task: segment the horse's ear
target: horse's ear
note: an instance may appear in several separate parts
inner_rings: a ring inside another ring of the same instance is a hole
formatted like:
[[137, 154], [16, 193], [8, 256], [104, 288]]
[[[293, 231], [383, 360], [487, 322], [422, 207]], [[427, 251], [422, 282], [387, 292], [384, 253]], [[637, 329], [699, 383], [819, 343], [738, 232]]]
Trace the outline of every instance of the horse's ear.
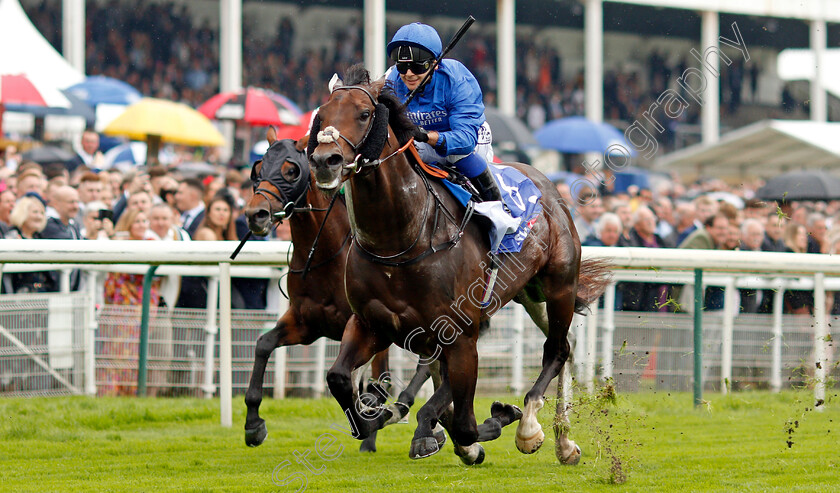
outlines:
[[295, 146], [294, 146], [297, 151], [302, 152], [306, 150], [308, 145], [309, 140], [309, 136], [308, 134], [298, 139], [300, 140], [296, 141]]
[[328, 87], [331, 94], [335, 89], [336, 89], [343, 86], [343, 82], [340, 78], [337, 73], [334, 73], [328, 84]]
[[269, 144], [270, 145], [271, 145], [277, 140], [277, 136], [275, 128], [273, 126], [269, 126], [269, 128], [267, 132], [267, 140]]
[[374, 81], [370, 84], [371, 93], [378, 99], [384, 86], [387, 80], [384, 75], [378, 79]]

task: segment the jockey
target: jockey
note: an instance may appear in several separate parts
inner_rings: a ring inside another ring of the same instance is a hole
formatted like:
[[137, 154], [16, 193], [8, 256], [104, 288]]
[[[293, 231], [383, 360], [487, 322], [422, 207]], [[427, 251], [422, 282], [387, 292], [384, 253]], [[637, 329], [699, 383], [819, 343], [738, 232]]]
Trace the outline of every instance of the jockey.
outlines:
[[[459, 60], [443, 59], [425, 85], [417, 90], [414, 97], [407, 106], [408, 117], [422, 130], [414, 139], [421, 157], [427, 163], [444, 162], [451, 163], [475, 185], [484, 201], [501, 201], [501, 194], [486, 163], [492, 160], [491, 136], [490, 129], [485, 120], [482, 91], [474, 75]], [[386, 77], [398, 97], [404, 101], [412, 90], [417, 88], [442, 51], [442, 43], [435, 29], [423, 23], [413, 23], [401, 27], [387, 46], [388, 57], [396, 63], [386, 72]]]

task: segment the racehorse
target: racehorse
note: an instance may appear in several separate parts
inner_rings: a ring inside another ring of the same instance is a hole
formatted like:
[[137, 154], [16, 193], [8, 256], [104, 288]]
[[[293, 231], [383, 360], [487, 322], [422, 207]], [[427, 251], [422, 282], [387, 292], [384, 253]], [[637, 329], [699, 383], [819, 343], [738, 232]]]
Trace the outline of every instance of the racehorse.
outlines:
[[[535, 169], [521, 164], [509, 164], [531, 179], [542, 190], [542, 213], [528, 221], [534, 223], [520, 253], [498, 255], [499, 275], [486, 307], [482, 302], [488, 261], [489, 240], [476, 223], [468, 221], [469, 215], [442, 186], [416, 169], [420, 163], [405, 154], [417, 130], [392, 92], [384, 87], [384, 78], [372, 83], [363, 65], [351, 66], [313, 122], [308, 151], [318, 188], [334, 193], [344, 181], [349, 215], [354, 234], [347, 261], [345, 287], [353, 313], [345, 329], [339, 355], [326, 376], [331, 392], [349, 418], [355, 437], [363, 439], [390, 419], [389, 412], [362, 413], [352, 391], [351, 372], [391, 343], [440, 363], [442, 383], [417, 415], [418, 423], [409, 453], [412, 458], [426, 457], [439, 451], [431, 429], [439, 419], [447, 422], [452, 440], [463, 446], [500, 437], [501, 428], [519, 419], [515, 443], [522, 453], [533, 453], [541, 447], [545, 436], [535, 415], [545, 403], [544, 393], [551, 380], [557, 376], [571, 351], [567, 336], [574, 312], [580, 313], [602, 293], [609, 281], [609, 264], [596, 261], [581, 262], [580, 244], [569, 210], [551, 182]], [[496, 402], [491, 409], [491, 418], [477, 426], [473, 406], [477, 373], [479, 324], [514, 297], [529, 307], [542, 306], [547, 335], [540, 376], [525, 397], [523, 410]], [[567, 436], [568, 426], [556, 426], [558, 459], [565, 463], [577, 463], [581, 451]]]
[[[265, 421], [259, 416], [265, 367], [272, 352], [277, 347], [312, 343], [322, 336], [340, 341], [345, 326], [352, 312], [344, 294], [344, 272], [350, 229], [346, 208], [342, 200], [334, 200], [326, 221], [330, 201], [323, 193], [311, 187], [311, 176], [303, 148], [307, 140], [302, 140], [298, 147], [292, 140], [277, 140], [272, 128], [268, 134], [270, 146], [262, 160], [255, 163], [252, 172], [255, 193], [246, 206], [245, 211], [250, 231], [259, 236], [266, 236], [278, 219], [285, 217], [289, 221], [294, 249], [289, 265], [288, 288], [290, 300], [288, 310], [282, 315], [273, 329], [258, 338], [256, 345], [254, 366], [245, 399], [247, 410], [244, 441], [250, 446], [259, 446], [267, 436]], [[368, 386], [368, 395], [376, 398], [372, 404], [382, 404], [388, 392], [379, 386], [388, 371], [388, 352], [384, 350], [375, 356], [371, 366], [377, 384]], [[428, 377], [428, 367], [418, 367], [418, 373], [399, 398], [401, 418], [408, 410], [418, 389]], [[361, 451], [375, 451], [375, 434], [361, 444]]]

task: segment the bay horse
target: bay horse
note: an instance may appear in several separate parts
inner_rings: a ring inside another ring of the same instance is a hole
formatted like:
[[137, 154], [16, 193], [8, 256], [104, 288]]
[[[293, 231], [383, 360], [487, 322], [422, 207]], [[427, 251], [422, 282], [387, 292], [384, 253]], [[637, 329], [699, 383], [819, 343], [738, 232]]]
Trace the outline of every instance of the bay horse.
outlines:
[[[268, 434], [265, 422], [258, 414], [262, 398], [264, 374], [269, 357], [275, 348], [299, 344], [308, 345], [322, 337], [340, 341], [346, 324], [352, 313], [344, 292], [344, 272], [351, 227], [343, 200], [334, 200], [326, 221], [330, 200], [323, 193], [311, 186], [312, 178], [303, 150], [307, 141], [277, 140], [274, 129], [268, 131], [269, 148], [261, 161], [257, 161], [251, 171], [255, 192], [244, 209], [250, 231], [259, 236], [266, 236], [281, 216], [289, 221], [294, 248], [290, 262], [288, 280], [289, 306], [273, 329], [259, 337], [256, 344], [254, 365], [245, 399], [247, 410], [245, 429], [245, 441], [250, 447], [262, 444]], [[370, 404], [375, 405], [383, 403], [388, 391], [379, 386], [388, 374], [388, 349], [376, 354], [372, 363], [372, 374], [377, 383], [368, 386], [367, 395], [375, 397]], [[428, 367], [423, 365], [393, 406], [397, 420], [405, 415], [421, 385], [429, 376]], [[375, 451], [375, 434], [361, 444], [361, 451]]]
[[[439, 419], [447, 424], [453, 441], [464, 446], [500, 437], [501, 428], [519, 419], [515, 442], [522, 453], [537, 452], [545, 438], [536, 414], [544, 405], [547, 386], [561, 370], [571, 350], [567, 335], [574, 312], [580, 313], [603, 292], [609, 281], [609, 264], [588, 260], [582, 268], [580, 244], [570, 213], [552, 183], [534, 168], [520, 164], [509, 164], [531, 179], [542, 190], [542, 212], [536, 217], [520, 253], [498, 255], [499, 276], [487, 307], [481, 301], [488, 268], [489, 239], [443, 186], [415, 169], [419, 162], [405, 153], [416, 131], [402, 105], [381, 79], [372, 84], [362, 64], [350, 68], [320, 110], [311, 130], [308, 154], [318, 188], [333, 193], [344, 183], [353, 236], [346, 266], [346, 293], [353, 312], [343, 334], [339, 355], [326, 376], [330, 390], [347, 416], [356, 438], [364, 439], [389, 419], [388, 410], [375, 416], [362, 413], [353, 394], [351, 372], [392, 343], [440, 364], [442, 383], [417, 415], [418, 423], [409, 454], [412, 458], [426, 457], [439, 451], [431, 429]], [[477, 426], [473, 406], [477, 374], [478, 356], [476, 347], [480, 323], [515, 297], [531, 311], [538, 305], [543, 311], [546, 335], [541, 374], [525, 397], [523, 410], [507, 404], [494, 403], [489, 419]], [[556, 454], [562, 463], [577, 463], [581, 450], [567, 437], [568, 426], [556, 426]]]

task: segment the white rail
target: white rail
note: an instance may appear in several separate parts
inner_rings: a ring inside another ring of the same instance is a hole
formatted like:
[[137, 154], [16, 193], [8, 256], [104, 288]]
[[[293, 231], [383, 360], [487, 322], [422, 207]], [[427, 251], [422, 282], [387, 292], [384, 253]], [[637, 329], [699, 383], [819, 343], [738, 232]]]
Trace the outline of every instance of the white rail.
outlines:
[[[825, 289], [840, 290], [840, 279], [824, 277], [828, 275], [840, 275], [840, 256], [784, 253], [631, 248], [583, 247], [584, 258], [605, 258], [611, 260], [617, 269], [616, 279], [632, 281], [692, 284], [693, 276], [688, 271], [702, 269], [712, 274], [704, 276], [704, 285], [726, 286], [730, 292], [725, 298], [730, 308], [724, 311], [729, 319], [738, 312], [730, 306], [735, 300], [733, 290], [737, 288], [770, 289], [813, 289], [815, 293], [815, 326], [814, 345], [816, 357], [821, 364], [816, 365], [816, 399], [824, 395], [826, 337]], [[89, 268], [94, 264], [115, 264], [205, 266], [173, 269], [173, 273], [206, 275], [219, 276], [219, 299], [229, 300], [229, 279], [231, 271], [237, 276], [237, 265], [285, 266], [289, 242], [249, 242], [234, 261], [229, 258], [237, 242], [186, 242], [88, 241], [56, 240], [5, 240], [0, 243], [0, 271], [32, 270], [34, 261], [40, 264], [75, 264]], [[220, 394], [225, 407], [230, 405], [230, 365], [222, 349], [220, 384]], [[614, 328], [613, 313], [611, 305], [604, 310], [602, 327], [609, 335]], [[773, 342], [773, 369], [779, 369], [779, 336]], [[591, 329], [587, 333], [586, 352], [594, 358], [595, 350]], [[230, 326], [229, 310], [222, 309], [220, 327]], [[778, 336], [781, 328], [780, 310], [775, 318], [774, 331]], [[609, 376], [612, 365], [605, 358], [604, 373]], [[611, 347], [604, 346], [601, 355], [612, 355]], [[641, 269], [647, 272], [621, 272], [621, 269]], [[229, 409], [222, 409], [223, 422], [230, 414]], [[775, 307], [782, 310], [777, 290]], [[158, 273], [165, 274], [170, 269], [162, 266]], [[732, 378], [723, 371], [722, 380]], [[774, 380], [773, 387], [777, 388], [781, 383]], [[19, 267], [6, 264], [30, 264]], [[594, 320], [587, 325], [594, 328]], [[222, 340], [229, 340], [223, 332]]]

